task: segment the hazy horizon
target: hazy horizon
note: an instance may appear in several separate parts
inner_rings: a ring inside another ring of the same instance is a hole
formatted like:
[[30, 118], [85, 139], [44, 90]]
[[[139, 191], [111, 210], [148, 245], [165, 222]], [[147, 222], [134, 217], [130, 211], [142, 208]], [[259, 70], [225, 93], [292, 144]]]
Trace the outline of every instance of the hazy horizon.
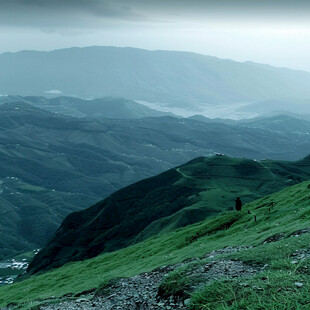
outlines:
[[42, 50], [46, 51], [72, 47], [105, 46], [130, 47], [152, 50], [166, 50], [187, 51], [242, 62], [249, 61], [294, 69], [302, 70], [310, 72], [310, 61], [308, 56], [310, 49], [310, 3], [304, 0], [290, 1], [284, 0], [280, 3], [276, 1], [214, 0], [194, 0], [190, 2], [181, 0], [160, 0], [155, 2], [148, 0], [116, 0], [112, 1], [92, 0], [58, 0], [54, 1], [44, 0], [33, 0], [25, 2], [20, 0], [0, 0], [0, 38], [1, 42], [0, 53], [27, 50]]
[[310, 67], [309, 70], [304, 69], [292, 68], [287, 66], [275, 65], [269, 63], [265, 63], [251, 60], [236, 60], [231, 58], [227, 58], [219, 57], [216, 55], [211, 55], [198, 52], [194, 51], [179, 50], [171, 49], [150, 49], [131, 46], [123, 46], [101, 45], [91, 45], [89, 46], [74, 46], [61, 48], [51, 49], [23, 49], [15, 51], [7, 52], [0, 52], [0, 55], [8, 53], [12, 53], [13, 54], [23, 52], [51, 52], [64, 49], [84, 48], [101, 47], [106, 47], [125, 48], [140, 49], [150, 51], [161, 51], [182, 52], [187, 52], [215, 58], [226, 60], [230, 60], [235, 62], [246, 63], [255, 63], [263, 65], [271, 66], [276, 68], [280, 68], [293, 70], [302, 71], [309, 73], [310, 73]]

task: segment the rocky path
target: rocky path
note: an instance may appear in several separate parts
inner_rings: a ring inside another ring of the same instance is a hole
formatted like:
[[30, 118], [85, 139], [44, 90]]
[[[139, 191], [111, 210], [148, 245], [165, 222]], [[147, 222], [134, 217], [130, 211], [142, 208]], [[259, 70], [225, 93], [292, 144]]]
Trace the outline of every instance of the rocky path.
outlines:
[[41, 306], [40, 309], [49, 310], [73, 310], [78, 309], [111, 310], [119, 309], [134, 310], [164, 309], [168, 310], [179, 309], [177, 310], [188, 309], [189, 300], [186, 295], [160, 297], [158, 289], [161, 282], [170, 272], [189, 263], [193, 263], [191, 267], [186, 274], [186, 276], [195, 278], [194, 284], [189, 289], [197, 289], [213, 279], [219, 279], [225, 277], [238, 277], [252, 275], [262, 270], [266, 267], [255, 267], [249, 266], [240, 261], [223, 260], [203, 262], [204, 258], [212, 258], [222, 254], [235, 252], [249, 249], [246, 247], [230, 247], [220, 250], [214, 251], [206, 255], [201, 259], [191, 259], [187, 260], [182, 263], [158, 268], [150, 272], [141, 274], [131, 278], [124, 278], [113, 282], [107, 287], [101, 290], [100, 294], [81, 296], [77, 299], [64, 298], [59, 304], [46, 304]]
[[[251, 276], [265, 269], [268, 265], [258, 267], [249, 266], [241, 261], [216, 259], [218, 255], [244, 251], [254, 247], [250, 247], [241, 246], [237, 247], [229, 247], [211, 252], [200, 258], [194, 258], [186, 260], [181, 263], [157, 268], [150, 272], [141, 274], [131, 278], [125, 278], [114, 281], [108, 286], [96, 294], [87, 294], [77, 297], [64, 297], [58, 304], [45, 303], [36, 309], [49, 310], [74, 310], [78, 309], [111, 310], [121, 309], [128, 310], [147, 310], [151, 309], [178, 310], [188, 309], [190, 301], [188, 295], [184, 294], [171, 295], [163, 297], [159, 289], [160, 284], [167, 275], [175, 270], [180, 270], [190, 264], [190, 268], [185, 269], [184, 276], [195, 279], [187, 290], [193, 291], [202, 287], [208, 282], [215, 279], [228, 278], [234, 278], [246, 276]], [[310, 233], [310, 228], [305, 228], [294, 232], [288, 236], [284, 234], [277, 234], [268, 238], [263, 243], [275, 242], [287, 237], [292, 236], [298, 237], [303, 234]], [[291, 256], [292, 260], [291, 263], [296, 264], [310, 257], [310, 249], [301, 249], [295, 251]]]

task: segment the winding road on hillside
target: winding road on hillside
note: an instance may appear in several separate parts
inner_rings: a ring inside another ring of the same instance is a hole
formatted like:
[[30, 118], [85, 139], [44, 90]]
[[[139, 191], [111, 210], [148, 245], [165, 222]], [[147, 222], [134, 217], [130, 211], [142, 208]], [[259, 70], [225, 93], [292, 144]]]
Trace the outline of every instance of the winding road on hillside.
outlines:
[[190, 176], [186, 174], [182, 171], [179, 169], [181, 168], [177, 168], [176, 171], [182, 175], [182, 177], [190, 179], [194, 179], [195, 181], [195, 177]]

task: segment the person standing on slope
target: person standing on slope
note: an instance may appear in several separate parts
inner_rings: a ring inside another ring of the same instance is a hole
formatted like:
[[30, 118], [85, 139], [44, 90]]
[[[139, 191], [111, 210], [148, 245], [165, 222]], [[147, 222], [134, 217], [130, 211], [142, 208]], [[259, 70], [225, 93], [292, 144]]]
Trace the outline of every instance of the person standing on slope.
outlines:
[[235, 202], [235, 206], [237, 211], [241, 211], [242, 207], [242, 203], [240, 197], [237, 197], [236, 201]]

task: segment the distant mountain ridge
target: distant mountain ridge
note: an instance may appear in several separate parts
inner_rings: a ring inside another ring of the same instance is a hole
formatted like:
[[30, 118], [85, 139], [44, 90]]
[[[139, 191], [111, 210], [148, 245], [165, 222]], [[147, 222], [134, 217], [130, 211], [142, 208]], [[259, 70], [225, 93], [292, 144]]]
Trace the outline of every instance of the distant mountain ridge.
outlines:
[[259, 117], [255, 118], [238, 120], [224, 119], [212, 119], [199, 115], [195, 115], [189, 118], [199, 121], [209, 123], [223, 123], [227, 125], [238, 126], [249, 128], [256, 128], [265, 130], [273, 132], [285, 132], [289, 135], [293, 134], [310, 134], [310, 121], [302, 118], [302, 115], [298, 118], [285, 114], [279, 114], [269, 117]]
[[242, 197], [243, 202], [249, 202], [287, 187], [310, 179], [310, 163], [309, 156], [298, 162], [264, 161], [259, 162], [245, 159], [235, 159], [220, 155], [211, 158], [198, 158], [178, 167], [151, 178], [143, 180], [118, 191], [104, 200], [85, 210], [70, 214], [64, 221], [54, 236], [32, 261], [29, 267], [29, 272], [33, 273], [63, 265], [70, 261], [82, 260], [96, 256], [103, 252], [113, 251], [144, 240], [149, 237], [200, 221], [204, 220], [206, 217], [234, 207], [234, 199], [238, 196]]
[[73, 95], [85, 98], [112, 97], [121, 97], [152, 102], [157, 102], [173, 106], [189, 107], [246, 102], [250, 103], [268, 100], [293, 100], [310, 99], [310, 73], [275, 67], [247, 62], [243, 63], [187, 52], [163, 51], [151, 51], [133, 48], [101, 47], [89, 47], [85, 48], [73, 48], [51, 51], [52, 52], [25, 51], [14, 53], [0, 54], [0, 94], [28, 96], [54, 94]]

